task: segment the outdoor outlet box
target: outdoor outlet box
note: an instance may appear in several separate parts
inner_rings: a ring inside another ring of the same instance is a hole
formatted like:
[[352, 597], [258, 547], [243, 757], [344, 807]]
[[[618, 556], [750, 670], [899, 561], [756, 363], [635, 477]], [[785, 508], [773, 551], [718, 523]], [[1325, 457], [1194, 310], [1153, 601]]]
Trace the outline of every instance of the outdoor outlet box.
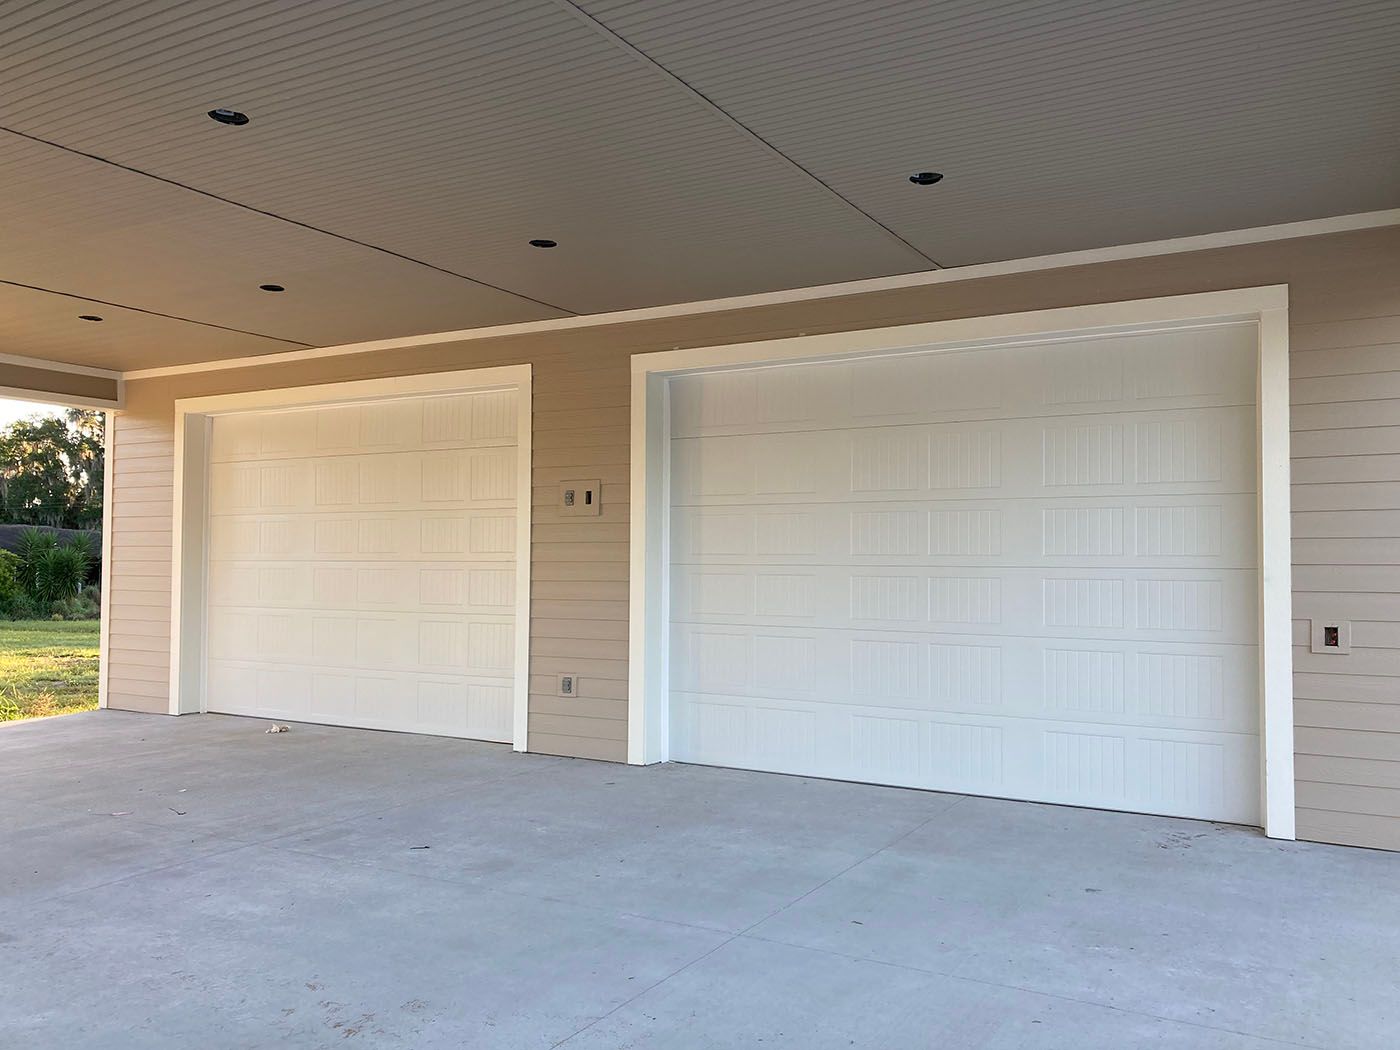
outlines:
[[1318, 654], [1337, 654], [1343, 655], [1351, 653], [1351, 625], [1349, 621], [1315, 619], [1311, 621], [1311, 652]]
[[596, 480], [568, 481], [560, 483], [559, 511], [561, 515], [574, 516], [598, 516], [601, 512], [601, 481]]
[[577, 675], [569, 674], [562, 674], [557, 676], [557, 695], [561, 697], [577, 697], [579, 688], [579, 679]]

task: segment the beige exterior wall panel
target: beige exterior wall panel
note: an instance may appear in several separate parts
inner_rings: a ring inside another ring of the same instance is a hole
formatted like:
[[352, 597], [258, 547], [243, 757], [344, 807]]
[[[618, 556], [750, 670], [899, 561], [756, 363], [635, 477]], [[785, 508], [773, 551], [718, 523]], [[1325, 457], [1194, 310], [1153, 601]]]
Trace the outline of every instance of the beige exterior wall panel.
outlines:
[[[1400, 760], [1400, 652], [1390, 640], [1400, 635], [1400, 575], [1392, 561], [1400, 532], [1400, 229], [1389, 228], [1027, 273], [741, 310], [132, 381], [116, 433], [112, 586], [111, 705], [139, 710], [166, 710], [161, 668], [168, 668], [169, 553], [174, 400], [183, 397], [526, 362], [534, 367], [534, 519], [529, 747], [543, 752], [613, 760], [625, 758], [629, 358], [634, 353], [1271, 284], [1290, 285], [1296, 525], [1294, 617], [1333, 616], [1367, 622], [1360, 659], [1298, 655], [1298, 834], [1308, 839], [1400, 849], [1400, 797], [1390, 764]], [[589, 520], [560, 518], [552, 495], [561, 479], [603, 478], [603, 515]], [[583, 695], [575, 702], [554, 697], [551, 679], [564, 671], [582, 675]]]

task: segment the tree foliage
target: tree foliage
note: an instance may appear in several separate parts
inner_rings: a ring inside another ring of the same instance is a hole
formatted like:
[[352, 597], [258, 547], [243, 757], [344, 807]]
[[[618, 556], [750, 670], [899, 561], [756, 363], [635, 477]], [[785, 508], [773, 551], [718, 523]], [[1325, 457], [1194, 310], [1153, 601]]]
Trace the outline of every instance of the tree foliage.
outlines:
[[104, 457], [102, 412], [71, 409], [62, 417], [20, 419], [0, 431], [0, 522], [77, 529], [101, 528]]

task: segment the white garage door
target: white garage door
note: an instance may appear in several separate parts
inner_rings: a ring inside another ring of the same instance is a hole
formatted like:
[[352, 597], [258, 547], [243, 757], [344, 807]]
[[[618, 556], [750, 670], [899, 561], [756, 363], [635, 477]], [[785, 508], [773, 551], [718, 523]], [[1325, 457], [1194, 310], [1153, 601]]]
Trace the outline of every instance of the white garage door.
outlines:
[[221, 416], [212, 421], [209, 470], [207, 707], [210, 711], [510, 741], [511, 737], [516, 572], [517, 392], [492, 391], [278, 412]]
[[672, 381], [672, 756], [686, 761], [1249, 823], [1259, 822], [1257, 661], [1255, 331], [1252, 326], [1219, 326], [1183, 331], [695, 375]]

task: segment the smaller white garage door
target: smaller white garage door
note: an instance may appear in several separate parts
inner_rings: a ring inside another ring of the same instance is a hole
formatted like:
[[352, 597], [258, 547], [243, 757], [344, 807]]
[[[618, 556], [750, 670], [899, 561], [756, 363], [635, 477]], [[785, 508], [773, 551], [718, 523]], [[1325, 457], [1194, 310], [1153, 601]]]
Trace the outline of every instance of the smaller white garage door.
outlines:
[[206, 707], [216, 712], [511, 741], [514, 676], [518, 465], [516, 391], [493, 391], [214, 417], [210, 432]]
[[681, 760], [1256, 824], [1259, 817], [1255, 370], [1254, 327], [1219, 326], [1014, 348], [919, 354], [689, 376], [672, 380], [671, 756]]

